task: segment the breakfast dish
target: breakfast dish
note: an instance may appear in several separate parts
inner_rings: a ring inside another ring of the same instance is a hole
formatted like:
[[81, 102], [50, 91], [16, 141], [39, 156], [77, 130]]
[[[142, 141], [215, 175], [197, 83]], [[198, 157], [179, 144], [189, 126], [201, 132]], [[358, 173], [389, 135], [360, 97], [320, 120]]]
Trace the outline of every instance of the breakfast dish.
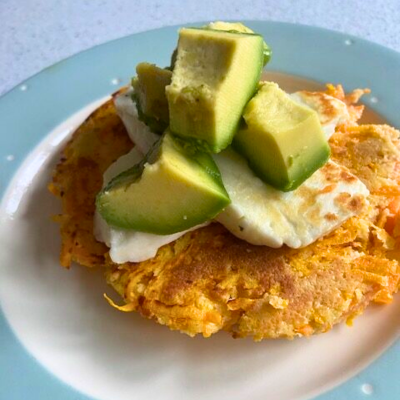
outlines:
[[[341, 86], [328, 85], [326, 91], [285, 93], [273, 82], [259, 82], [263, 65], [270, 58], [270, 51], [261, 37], [239, 24], [215, 23], [205, 29], [182, 29], [173, 67], [165, 70], [145, 63], [139, 64], [133, 86], [122, 89], [90, 116], [77, 130], [65, 148], [50, 185], [51, 192], [62, 199], [63, 212], [54, 218], [60, 223], [62, 240], [61, 264], [68, 268], [73, 261], [85, 266], [105, 268], [107, 282], [123, 297], [124, 305], [110, 304], [123, 311], [138, 311], [144, 316], [187, 334], [209, 336], [221, 330], [230, 331], [234, 337], [252, 336], [255, 340], [270, 338], [291, 338], [325, 332], [341, 321], [350, 322], [372, 302], [389, 303], [398, 289], [400, 270], [397, 255], [400, 150], [397, 130], [385, 125], [357, 125], [364, 107], [356, 104], [365, 91], [359, 89], [345, 96]], [[224, 62], [208, 48], [231, 51]], [[244, 72], [249, 71], [237, 92], [231, 87]], [[199, 54], [206, 54], [206, 66], [199, 62]], [[221, 85], [217, 77], [227, 78]]]
[[[7, 135], [0, 136], [3, 163], [0, 172], [0, 191], [3, 195], [0, 211], [0, 240], [3, 245], [0, 254], [0, 334], [0, 369], [5, 372], [0, 392], [6, 399], [13, 396], [40, 400], [45, 392], [51, 398], [112, 400], [117, 392], [121, 400], [141, 397], [186, 399], [201, 396], [216, 400], [224, 396], [237, 400], [248, 397], [263, 398], [266, 392], [271, 400], [361, 398], [372, 392], [375, 400], [385, 400], [399, 397], [399, 364], [400, 344], [398, 338], [400, 296], [395, 295], [392, 304], [383, 306], [371, 304], [349, 329], [343, 322], [325, 334], [291, 340], [266, 340], [255, 344], [251, 338], [232, 341], [228, 332], [220, 332], [206, 340], [187, 337], [140, 316], [139, 312], [123, 313], [111, 308], [101, 294], [105, 292], [119, 305], [125, 304], [104, 278], [105, 267], [85, 268], [72, 264], [70, 271], [59, 267], [60, 225], [52, 222], [49, 216], [62, 213], [62, 201], [46, 190], [53, 171], [74, 130], [96, 109], [106, 102], [118, 86], [129, 82], [134, 73], [134, 66], [144, 60], [162, 66], [169, 65], [170, 54], [176, 45], [178, 25], [136, 34], [92, 48], [40, 73], [0, 98], [0, 116]], [[400, 54], [394, 51], [357, 37], [314, 27], [267, 21], [246, 21], [245, 25], [260, 33], [271, 46], [274, 53], [262, 79], [275, 82], [288, 93], [299, 91], [324, 91], [323, 82], [341, 83], [349, 94], [354, 88], [370, 88], [371, 92], [360, 99], [366, 106], [359, 124], [387, 124], [399, 128], [400, 98], [393, 89], [399, 81]]]

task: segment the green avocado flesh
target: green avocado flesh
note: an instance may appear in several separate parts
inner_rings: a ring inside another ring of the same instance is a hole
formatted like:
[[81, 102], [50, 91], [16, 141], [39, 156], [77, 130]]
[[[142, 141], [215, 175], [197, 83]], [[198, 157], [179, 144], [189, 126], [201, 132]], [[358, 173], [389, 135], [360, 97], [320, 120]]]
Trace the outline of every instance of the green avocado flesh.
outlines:
[[171, 71], [157, 67], [156, 65], [147, 63], [139, 63], [136, 68], [137, 76], [132, 82], [134, 89], [134, 99], [136, 102], [140, 119], [145, 123], [156, 133], [162, 133], [167, 127], [169, 123], [169, 115], [168, 104], [165, 92], [165, 87], [170, 84], [172, 75]]
[[223, 185], [219, 171], [211, 156], [191, 143], [182, 140], [166, 132], [141, 163], [115, 177], [98, 195], [96, 201], [97, 209], [110, 226], [163, 235], [171, 234], [183, 231], [212, 219], [230, 203], [229, 197]]
[[263, 39], [261, 35], [192, 28], [180, 29], [177, 58], [174, 66], [171, 84], [165, 88], [168, 100], [170, 127], [171, 131], [182, 137], [190, 137], [203, 140], [208, 144], [210, 151], [218, 153], [229, 145], [237, 131], [243, 110], [246, 104], [254, 94], [261, 75], [263, 64]]
[[[255, 32], [243, 24], [238, 22], [233, 23], [218, 21], [209, 24], [204, 28], [208, 29], [226, 31], [230, 32], [245, 33], [255, 34]], [[270, 60], [272, 53], [271, 49], [264, 40], [263, 45], [263, 65], [265, 66]]]
[[274, 83], [265, 82], [260, 85], [259, 91], [247, 105], [243, 115], [247, 126], [239, 131], [235, 137], [233, 145], [248, 161], [251, 168], [262, 180], [280, 190], [285, 191], [290, 191], [295, 189], [329, 160], [330, 148], [325, 137], [316, 112], [295, 102]]

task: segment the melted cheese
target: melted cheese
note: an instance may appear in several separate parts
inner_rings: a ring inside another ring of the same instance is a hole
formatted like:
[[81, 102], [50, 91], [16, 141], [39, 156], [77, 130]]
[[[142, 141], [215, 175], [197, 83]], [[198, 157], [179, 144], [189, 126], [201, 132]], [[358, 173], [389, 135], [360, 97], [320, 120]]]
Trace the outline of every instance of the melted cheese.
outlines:
[[129, 136], [133, 143], [135, 143], [136, 147], [142, 154], [146, 154], [153, 144], [161, 137], [151, 131], [146, 124], [139, 120], [137, 108], [132, 99], [133, 88], [130, 89], [120, 94], [114, 98], [114, 103], [118, 114], [125, 126]]
[[[214, 157], [222, 175], [225, 187], [231, 199], [231, 203], [216, 219], [236, 236], [252, 244], [279, 247], [285, 244], [293, 248], [303, 247], [334, 230], [350, 217], [358, 214], [367, 203], [366, 197], [369, 193], [365, 185], [345, 168], [336, 164], [331, 161], [315, 173], [298, 188], [294, 191], [285, 193], [277, 190], [266, 184], [255, 175], [244, 159], [231, 149], [227, 149]], [[324, 93], [300, 91], [290, 95], [294, 100], [315, 110], [317, 113], [326, 138], [329, 139], [335, 131], [336, 126], [346, 121], [349, 117], [346, 105], [341, 101]]]
[[349, 115], [346, 104], [340, 100], [321, 92], [298, 91], [290, 95], [295, 101], [312, 109], [317, 112], [319, 119], [327, 140], [332, 136], [335, 131], [336, 126], [345, 122], [349, 117]]
[[222, 176], [225, 187], [231, 199], [231, 204], [221, 213], [217, 216], [216, 220], [225, 226], [234, 235], [250, 243], [258, 245], [265, 245], [277, 248], [285, 244], [293, 248], [303, 247], [311, 243], [335, 229], [350, 217], [358, 214], [367, 204], [366, 196], [369, 192], [363, 183], [345, 168], [331, 161], [317, 171], [299, 187], [295, 190], [290, 192], [284, 192], [277, 190], [261, 181], [252, 171], [245, 160], [231, 149], [214, 156]]

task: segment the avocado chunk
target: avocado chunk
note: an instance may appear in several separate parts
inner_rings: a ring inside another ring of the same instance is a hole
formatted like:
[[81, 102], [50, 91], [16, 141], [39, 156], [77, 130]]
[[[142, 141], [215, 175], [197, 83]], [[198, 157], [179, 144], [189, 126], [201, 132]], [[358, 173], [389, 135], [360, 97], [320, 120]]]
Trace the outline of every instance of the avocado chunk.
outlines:
[[313, 110], [294, 101], [275, 83], [262, 82], [258, 92], [248, 104], [243, 115], [247, 126], [240, 129], [235, 138], [233, 144], [234, 148], [244, 156], [255, 173], [265, 182], [282, 191], [290, 191], [295, 189], [328, 161], [330, 154], [330, 149], [320, 124], [317, 113]]
[[[238, 22], [233, 23], [218, 21], [210, 23], [206, 27], [207, 29], [227, 31], [229, 32], [248, 33], [255, 33], [255, 32], [243, 24]], [[264, 59], [263, 65], [265, 66], [269, 62], [272, 55], [272, 51], [265, 41], [263, 43], [263, 53]]]
[[263, 39], [260, 35], [227, 32], [195, 28], [185, 28], [180, 30], [177, 57], [172, 76], [172, 82], [166, 89], [169, 106], [170, 126], [171, 131], [182, 137], [191, 137], [205, 141], [208, 145], [210, 150], [216, 153], [227, 147], [231, 142], [234, 135], [237, 131], [242, 112], [246, 104], [256, 91], [258, 82], [260, 78], [263, 64]]
[[[231, 32], [242, 33], [246, 33], [255, 34], [255, 32], [243, 24], [238, 22], [233, 23], [218, 21], [217, 22], [213, 22], [203, 27], [205, 29], [218, 30]], [[263, 65], [265, 66], [270, 60], [272, 55], [272, 51], [265, 41], [263, 43]], [[177, 56], [177, 49], [175, 49], [172, 54], [170, 64], [167, 68], [172, 71], [174, 68]]]
[[99, 212], [109, 225], [120, 228], [128, 229], [162, 235], [167, 235], [183, 231], [212, 219], [230, 203], [229, 197], [223, 185], [219, 171], [210, 154], [198, 148], [195, 144], [189, 143], [167, 132], [161, 138], [146, 156], [143, 161], [114, 178], [97, 196], [96, 205]]
[[165, 87], [170, 84], [172, 75], [171, 71], [157, 67], [156, 65], [147, 63], [139, 63], [136, 68], [137, 76], [132, 82], [134, 89], [134, 99], [137, 105], [139, 118], [151, 128], [155, 133], [161, 133], [165, 130], [169, 123], [169, 116], [168, 103], [165, 92]]

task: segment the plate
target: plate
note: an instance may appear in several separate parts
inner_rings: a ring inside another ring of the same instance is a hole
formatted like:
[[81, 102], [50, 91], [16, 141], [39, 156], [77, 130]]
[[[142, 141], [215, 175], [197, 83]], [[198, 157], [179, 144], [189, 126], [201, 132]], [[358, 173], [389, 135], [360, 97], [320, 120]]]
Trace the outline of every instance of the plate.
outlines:
[[[144, 60], [166, 66], [177, 39], [177, 27], [168, 27], [126, 37], [91, 49], [52, 66], [20, 85], [0, 99], [1, 134], [0, 139], [0, 187], [3, 198], [0, 208], [0, 399], [119, 400], [144, 398], [159, 399], [238, 399], [299, 400], [317, 397], [321, 400], [373, 398], [377, 400], [400, 399], [400, 342], [395, 340], [399, 337], [400, 317], [400, 296], [388, 307], [373, 306], [349, 328], [342, 324], [326, 334], [307, 339], [267, 341], [254, 344], [250, 339], [234, 340], [222, 332], [206, 340], [200, 337], [192, 339], [143, 319], [136, 314], [120, 314], [106, 304], [100, 293], [110, 290], [103, 281], [102, 272], [75, 267], [67, 271], [58, 266], [59, 237], [57, 226], [49, 220], [59, 209], [59, 203], [45, 190], [51, 171], [58, 159], [60, 150], [75, 126], [119, 86], [128, 83], [137, 63]], [[400, 54], [361, 39], [317, 28], [274, 22], [249, 21], [245, 24], [263, 35], [275, 52], [269, 69], [323, 82], [342, 83], [346, 90], [368, 86], [373, 93], [364, 100], [393, 125], [400, 127], [400, 98], [396, 90], [400, 85]]]

